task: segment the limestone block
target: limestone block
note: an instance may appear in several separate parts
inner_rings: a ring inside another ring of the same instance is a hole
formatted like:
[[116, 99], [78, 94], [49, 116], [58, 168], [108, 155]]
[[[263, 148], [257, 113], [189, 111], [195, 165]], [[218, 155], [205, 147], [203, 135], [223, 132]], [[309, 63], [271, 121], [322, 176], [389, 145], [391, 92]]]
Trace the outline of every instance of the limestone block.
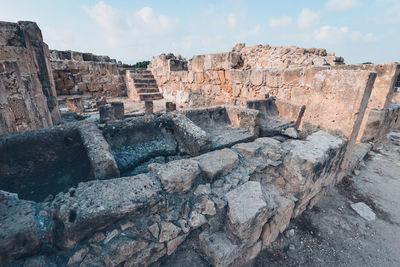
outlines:
[[167, 242], [167, 255], [169, 255], [173, 254], [180, 244], [182, 244], [183, 240], [184, 242], [188, 234], [184, 234], [179, 236], [174, 239]]
[[11, 198], [0, 201], [0, 222], [1, 226], [0, 237], [0, 264], [7, 260], [14, 259], [33, 254], [39, 251], [42, 245], [49, 243], [52, 237], [52, 228], [50, 214], [47, 206], [40, 207], [38, 204], [31, 201], [27, 201]]
[[199, 56], [194, 56], [191, 60], [191, 70], [194, 72], [202, 72], [204, 69], [204, 55], [197, 55]]
[[228, 56], [229, 58], [229, 53], [220, 53], [216, 54], [210, 54], [204, 55], [204, 70], [222, 70], [229, 69], [229, 63]]
[[209, 262], [214, 266], [227, 266], [231, 263], [238, 257], [239, 247], [232, 242], [226, 235], [226, 234], [222, 232], [210, 233], [206, 232], [202, 232], [199, 236], [200, 243], [200, 247], [205, 255], [206, 255]]
[[174, 114], [172, 119], [174, 132], [177, 139], [182, 145], [185, 151], [192, 155], [196, 155], [202, 152], [207, 152], [210, 148], [211, 142], [206, 132], [196, 125], [184, 115], [177, 113]]
[[262, 84], [264, 79], [263, 80], [264, 72], [261, 70], [252, 70], [250, 74], [250, 82], [254, 85], [258, 86]]
[[177, 226], [172, 223], [168, 222], [162, 222], [161, 227], [159, 238], [159, 242], [163, 242], [171, 240], [177, 237], [180, 232], [181, 232], [181, 228]]
[[204, 154], [192, 159], [198, 161], [201, 170], [207, 179], [211, 181], [221, 176], [229, 174], [233, 169], [237, 167], [239, 160], [238, 156], [235, 152], [230, 149], [225, 148], [225, 149], [215, 151]]
[[108, 143], [105, 139], [101, 131], [95, 125], [91, 123], [87, 123], [84, 127], [79, 127], [79, 132], [84, 146], [90, 162], [93, 175], [96, 179], [103, 179], [119, 177], [120, 173], [116, 162], [112, 154], [111, 149]]
[[239, 53], [231, 52], [228, 54], [229, 68], [236, 69], [241, 68], [243, 65], [243, 60], [240, 54]]
[[69, 192], [65, 193], [59, 193], [51, 204], [51, 210], [53, 219], [57, 222], [56, 227], [56, 245], [62, 248], [66, 248], [74, 246], [80, 241], [102, 228], [129, 214], [133, 214], [138, 210], [142, 210], [150, 209], [162, 198], [159, 194], [162, 190], [158, 181], [147, 175], [143, 174], [136, 176], [112, 179], [110, 180], [97, 180], [79, 184], [76, 188]]
[[210, 215], [212, 216], [216, 214], [216, 210], [214, 202], [210, 200], [207, 196], [204, 196], [199, 200], [200, 201], [195, 203], [195, 209], [201, 214], [206, 215]]
[[126, 261], [125, 260], [124, 266], [126, 267], [145, 266], [155, 262], [166, 254], [166, 249], [163, 243], [151, 243], [149, 246], [139, 252], [133, 257], [132, 257]]
[[198, 185], [198, 186], [194, 192], [194, 195], [197, 196], [202, 195], [206, 195], [211, 194], [211, 187], [209, 183], [205, 184], [202, 184]]
[[207, 220], [205, 216], [201, 214], [196, 211], [192, 211], [190, 215], [188, 223], [190, 227], [195, 228], [197, 228], [201, 226], [206, 223], [207, 223]]
[[262, 247], [262, 241], [259, 241], [256, 243], [251, 247], [240, 252], [239, 255], [240, 257], [236, 259], [234, 263], [231, 265], [236, 266], [244, 266], [249, 265], [249, 263], [256, 258], [261, 251]]
[[292, 140], [285, 143], [287, 149], [290, 153], [284, 158], [283, 167], [281, 170], [281, 175], [288, 182], [287, 189], [292, 192], [300, 192], [304, 190], [304, 186], [309, 182], [315, 182], [319, 179], [328, 179], [331, 177], [336, 175], [336, 172], [339, 168], [342, 161], [346, 146], [346, 140], [342, 138], [336, 137], [323, 131], [319, 131], [307, 137], [306, 140]]
[[263, 230], [261, 237], [263, 244], [263, 248], [265, 248], [271, 243], [278, 237], [279, 233], [283, 233], [289, 224], [291, 219], [294, 207], [294, 201], [288, 198], [279, 195], [275, 195], [277, 196], [277, 201], [279, 206], [277, 214], [273, 216], [272, 220], [268, 223], [264, 225]]
[[136, 253], [142, 250], [148, 246], [148, 242], [144, 240], [137, 240], [131, 239], [125, 236], [121, 236], [114, 239], [107, 245], [107, 253], [104, 260], [107, 266], [116, 266], [122, 262], [132, 257]]
[[154, 163], [149, 165], [148, 169], [157, 176], [160, 180], [165, 190], [169, 193], [184, 193], [190, 190], [192, 186], [196, 181], [201, 172], [197, 161], [189, 159], [180, 160], [172, 161], [166, 164], [162, 164]]
[[275, 213], [277, 206], [272, 194], [269, 192], [264, 191], [260, 183], [254, 181], [250, 181], [227, 193], [226, 196], [228, 203], [228, 225], [230, 230], [238, 237], [244, 240], [249, 238], [254, 232], [258, 232], [271, 216]]
[[236, 144], [235, 146], [231, 147], [245, 157], [250, 158], [255, 156], [259, 151], [263, 145], [261, 142], [252, 142], [248, 143], [244, 143]]
[[74, 253], [69, 259], [67, 265], [71, 265], [79, 263], [83, 260], [89, 251], [89, 247], [86, 246], [82, 248]]

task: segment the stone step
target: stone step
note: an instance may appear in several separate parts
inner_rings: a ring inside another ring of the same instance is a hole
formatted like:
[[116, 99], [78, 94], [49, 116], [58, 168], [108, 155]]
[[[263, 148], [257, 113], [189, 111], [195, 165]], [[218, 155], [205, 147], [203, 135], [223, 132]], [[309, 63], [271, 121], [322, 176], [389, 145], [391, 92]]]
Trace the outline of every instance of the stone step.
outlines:
[[142, 94], [140, 93], [138, 94], [141, 101], [152, 100], [158, 100], [163, 98], [162, 94], [160, 93], [148, 93]]
[[133, 78], [134, 83], [152, 83], [156, 84], [156, 80], [152, 77], [152, 78], [147, 79], [139, 78], [141, 79], [137, 78]]
[[136, 90], [138, 94], [151, 93], [160, 93], [158, 89], [159, 88], [138, 88], [140, 89], [136, 89]]
[[130, 77], [134, 78], [137, 77], [146, 77], [150, 78], [151, 77], [152, 79], [153, 75], [150, 71], [150, 73], [129, 73]]
[[155, 83], [134, 83], [134, 87], [137, 89], [142, 88], [158, 88], [157, 84]]
[[151, 74], [151, 71], [146, 69], [136, 69], [134, 70], [129, 70], [130, 73], [147, 74]]

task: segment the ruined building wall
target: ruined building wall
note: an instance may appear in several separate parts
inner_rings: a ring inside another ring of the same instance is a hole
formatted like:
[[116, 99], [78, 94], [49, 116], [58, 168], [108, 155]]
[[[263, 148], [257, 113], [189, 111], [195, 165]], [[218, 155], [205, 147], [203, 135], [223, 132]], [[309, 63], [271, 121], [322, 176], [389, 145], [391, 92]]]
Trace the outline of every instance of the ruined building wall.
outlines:
[[0, 134], [29, 130], [50, 126], [58, 122], [60, 117], [53, 80], [52, 79], [52, 71], [49, 65], [49, 51], [47, 46], [43, 41], [40, 29], [34, 22], [26, 22], [22, 21], [17, 23], [0, 22]]
[[124, 76], [124, 72], [118, 69], [117, 63], [115, 59], [111, 59], [107, 56], [99, 56], [88, 53], [83, 53], [72, 51], [63, 51], [51, 50], [50, 57], [54, 78], [56, 90], [58, 95], [82, 95], [105, 96], [126, 96], [126, 89]]
[[[0, 192], [0, 211], [8, 216], [0, 216], [0, 222], [5, 231], [0, 231], [0, 264], [14, 266], [57, 265], [84, 266], [148, 266], [153, 263], [171, 266], [180, 265], [173, 260], [182, 257], [181, 251], [192, 251], [190, 260], [199, 259], [206, 266], [245, 266], [276, 239], [288, 226], [291, 220], [307, 209], [311, 209], [324, 195], [328, 186], [335, 184], [346, 147], [346, 140], [321, 131], [314, 133], [302, 140], [289, 139], [282, 142], [272, 138], [254, 136], [250, 139], [211, 151], [209, 147], [203, 150], [200, 155], [184, 159], [172, 157], [166, 162], [152, 163], [147, 166], [147, 172], [118, 178], [117, 157], [113, 150], [123, 143], [126, 149], [139, 152], [128, 154], [137, 157], [141, 152], [160, 151], [159, 134], [169, 135], [173, 131], [171, 138], [193, 139], [188, 145], [193, 146], [204, 144], [201, 136], [206, 137], [199, 128], [193, 126], [183, 114], [173, 113], [133, 118], [105, 124], [101, 131], [94, 123], [82, 122], [19, 134], [0, 137], [0, 150], [7, 150], [10, 145], [19, 144], [18, 149], [9, 157], [0, 152], [0, 170], [8, 168], [15, 171], [14, 159], [21, 156], [38, 155], [36, 159], [42, 159], [50, 149], [56, 157], [51, 157], [51, 165], [56, 167], [62, 160], [63, 153], [59, 148], [70, 153], [83, 146], [91, 154], [81, 156], [84, 160], [73, 158], [71, 164], [90, 165], [92, 170], [101, 179], [76, 181], [75, 186], [68, 185], [53, 192], [56, 197], [31, 201], [22, 195], [19, 199], [13, 188], [6, 188], [12, 192]], [[27, 171], [34, 174], [44, 161], [33, 161]], [[202, 118], [207, 118], [208, 110], [191, 110]], [[34, 176], [36, 184], [47, 182], [44, 176]], [[115, 179], [106, 179], [99, 170], [111, 170], [108, 174]], [[16, 186], [29, 182], [30, 175], [21, 178]], [[257, 125], [257, 116], [249, 115], [244, 121], [253, 121]], [[134, 139], [145, 135], [147, 145]], [[71, 175], [71, 168], [62, 170], [61, 175]], [[177, 139], [179, 145], [173, 142], [171, 148], [179, 148], [183, 143]], [[27, 155], [23, 144], [35, 143], [29, 147]], [[218, 116], [208, 116], [215, 119], [214, 123], [218, 124]], [[157, 135], [148, 134], [158, 128]], [[69, 144], [65, 143], [65, 136], [69, 137]], [[103, 163], [102, 168], [92, 168]], [[217, 114], [225, 107], [219, 107]], [[51, 180], [54, 173], [48, 175]]]
[[387, 119], [380, 121], [379, 125], [386, 125], [386, 127], [380, 128], [388, 130], [388, 131], [376, 131], [376, 136], [371, 136], [371, 132], [368, 128], [372, 126], [369, 120], [376, 121], [376, 115], [372, 114], [370, 119], [370, 112], [376, 112], [382, 110], [384, 114], [391, 114], [394, 112], [389, 111], [389, 107], [392, 102], [392, 99], [394, 95], [395, 85], [396, 80], [400, 72], [400, 65], [397, 63], [389, 63], [387, 64], [371, 64], [349, 65], [332, 67], [332, 69], [364, 70], [376, 72], [377, 73], [377, 77], [374, 83], [373, 87], [366, 111], [364, 119], [360, 127], [361, 127], [357, 140], [363, 142], [367, 142], [374, 139], [375, 141], [386, 134], [392, 127], [387, 123]]
[[286, 68], [310, 66], [318, 66], [329, 65], [333, 66], [338, 65], [343, 65], [344, 61], [343, 57], [337, 57], [334, 52], [328, 52], [322, 48], [311, 48], [307, 49], [294, 46], [287, 47], [281, 46], [272, 47], [268, 45], [259, 45], [247, 47], [243, 44], [238, 44], [232, 48], [230, 52], [239, 54], [243, 60], [243, 69], [256, 68], [277, 68], [281, 69]]
[[[337, 57], [332, 53], [328, 53], [323, 49], [306, 49], [294, 47], [277, 47], [261, 46], [245, 47], [239, 44], [227, 53], [213, 54], [195, 56], [187, 61], [168, 55], [163, 55], [153, 58], [150, 67], [165, 98], [182, 106], [205, 106], [221, 104], [228, 104], [245, 105], [246, 100], [255, 99], [263, 99], [267, 93], [298, 104], [307, 106], [304, 121], [309, 123], [311, 119], [310, 111], [319, 107], [319, 102], [311, 100], [314, 94], [322, 89], [330, 93], [329, 85], [325, 84], [319, 88], [315, 88], [314, 79], [317, 74], [325, 70], [343, 70], [343, 72], [333, 72], [327, 83], [341, 84], [346, 79], [344, 91], [336, 87], [343, 95], [338, 95], [334, 101], [344, 107], [344, 117], [353, 121], [360, 109], [360, 100], [352, 111], [354, 96], [347, 97], [347, 92], [353, 92], [353, 85], [365, 82], [362, 77], [354, 76], [351, 71], [364, 71], [373, 72], [377, 74], [359, 132], [357, 141], [367, 141], [363, 136], [370, 111], [377, 109], [388, 109], [391, 102], [395, 101], [394, 85], [400, 69], [398, 63], [380, 64], [344, 65], [343, 58]], [[349, 138], [352, 132], [353, 123], [344, 123], [339, 125], [343, 133]], [[362, 99], [363, 93], [357, 89], [358, 94], [354, 95], [356, 99]], [[324, 126], [318, 122], [317, 126]], [[365, 90], [366, 86], [359, 90]]]
[[270, 45], [246, 47], [242, 44], [238, 44], [231, 51], [224, 53], [201, 55], [195, 56], [188, 61], [176, 58], [172, 55], [163, 55], [153, 58], [149, 67], [153, 73], [158, 85], [162, 91], [165, 98], [183, 106], [204, 106], [216, 104], [235, 104], [244, 105], [246, 99], [255, 99], [261, 97], [270, 91], [285, 85], [277, 78], [282, 70], [308, 66], [319, 67], [344, 64], [342, 57], [336, 57], [332, 52], [328, 54], [325, 49], [307, 49], [295, 47], [270, 47]]

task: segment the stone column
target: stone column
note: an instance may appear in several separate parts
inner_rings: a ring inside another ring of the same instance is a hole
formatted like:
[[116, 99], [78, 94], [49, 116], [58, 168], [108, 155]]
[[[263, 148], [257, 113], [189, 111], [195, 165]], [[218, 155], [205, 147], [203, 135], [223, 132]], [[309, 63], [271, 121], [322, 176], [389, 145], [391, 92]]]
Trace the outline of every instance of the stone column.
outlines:
[[152, 115], [153, 113], [153, 101], [145, 101], [145, 115]]
[[113, 111], [114, 119], [116, 120], [120, 120], [124, 119], [124, 106], [123, 102], [111, 102], [111, 104]]

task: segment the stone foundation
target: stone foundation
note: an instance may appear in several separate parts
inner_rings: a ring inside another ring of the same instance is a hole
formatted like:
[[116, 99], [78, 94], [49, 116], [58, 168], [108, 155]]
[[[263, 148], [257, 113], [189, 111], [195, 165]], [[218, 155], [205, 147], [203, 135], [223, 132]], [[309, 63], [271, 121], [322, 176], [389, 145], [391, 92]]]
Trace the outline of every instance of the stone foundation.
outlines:
[[[204, 263], [219, 266], [245, 264], [251, 260], [286, 228], [290, 220], [315, 203], [330, 184], [334, 184], [346, 149], [346, 140], [321, 131], [311, 134], [303, 140], [289, 139], [283, 142], [269, 137], [258, 138], [255, 129], [259, 122], [257, 118], [258, 111], [226, 106], [208, 110], [189, 110], [134, 118], [108, 123], [99, 130], [94, 123], [79, 123], [66, 127], [58, 127], [0, 137], [0, 150], [14, 143], [26, 147], [32, 142], [40, 146], [50, 135], [59, 136], [40, 150], [32, 146], [32, 152], [39, 153], [34, 157], [28, 153], [22, 156], [38, 160], [29, 164], [33, 174], [27, 173], [18, 184], [22, 185], [30, 179], [37, 183], [46, 183], [47, 178], [35, 179], [34, 172], [41, 169], [40, 165], [45, 156], [52, 155], [52, 160], [69, 158], [87, 166], [83, 168], [91, 171], [77, 180], [72, 184], [64, 184], [64, 189], [50, 188], [62, 192], [49, 192], [56, 197], [36, 198], [37, 202], [27, 200], [21, 188], [6, 188], [13, 192], [18, 192], [22, 199], [15, 194], [0, 191], [0, 211], [8, 216], [0, 217], [1, 222], [6, 228], [0, 234], [0, 259], [2, 264], [22, 265], [40, 261], [48, 264], [95, 266], [135, 266], [170, 261], [169, 256], [182, 250], [191, 252], [195, 258]], [[194, 132], [194, 127], [209, 125], [195, 120], [206, 115], [211, 113], [215, 126], [231, 118], [242, 118], [237, 121], [230, 119], [233, 127], [253, 127], [254, 135], [252, 139], [226, 144], [225, 148], [209, 151], [210, 140], [203, 142], [201, 128]], [[17, 148], [14, 154], [1, 160], [2, 168], [12, 174], [11, 164], [7, 161], [20, 156]], [[132, 176], [126, 176], [126, 170], [132, 171], [135, 165], [142, 166], [142, 162], [148, 162]], [[59, 169], [58, 176], [65, 176], [73, 168]], [[79, 160], [73, 146], [81, 151], [83, 160]], [[202, 149], [192, 151], [185, 145], [196, 146]], [[74, 157], [65, 157], [66, 151], [71, 151]], [[9, 183], [11, 176], [2, 181]], [[228, 117], [218, 119], [217, 114]], [[66, 147], [58, 152], [59, 145]], [[124, 177], [118, 178], [120, 170]], [[192, 137], [192, 142], [183, 142]], [[48, 152], [40, 155], [44, 148]], [[48, 153], [50, 147], [54, 153]]]

